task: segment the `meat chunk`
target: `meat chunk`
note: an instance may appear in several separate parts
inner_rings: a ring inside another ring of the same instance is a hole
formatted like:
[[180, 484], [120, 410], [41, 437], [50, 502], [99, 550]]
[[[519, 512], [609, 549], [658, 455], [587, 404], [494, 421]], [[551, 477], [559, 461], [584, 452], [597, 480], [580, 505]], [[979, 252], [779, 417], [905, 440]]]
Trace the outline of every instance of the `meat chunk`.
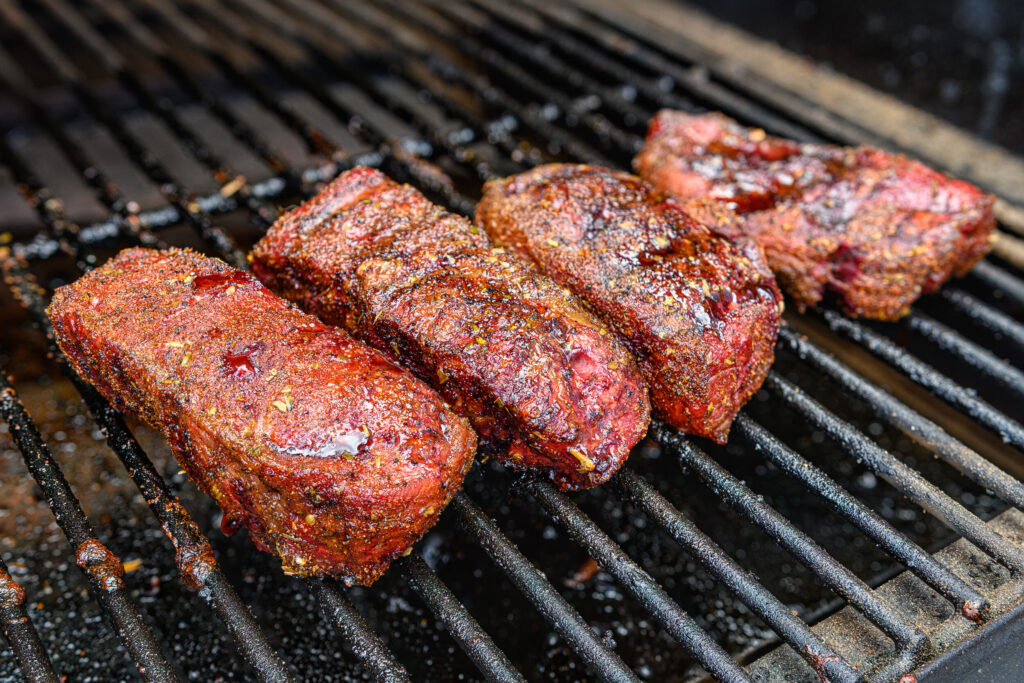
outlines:
[[804, 144], [767, 136], [761, 129], [747, 129], [721, 114], [692, 115], [664, 109], [650, 123], [646, 145], [634, 161], [635, 169], [658, 189], [683, 200], [695, 197], [711, 197], [740, 214], [738, 219], [725, 218], [719, 229], [726, 234], [741, 234], [759, 241], [780, 283], [801, 308], [816, 304], [827, 290], [836, 294], [848, 315], [879, 319], [896, 319], [907, 313], [914, 299], [937, 288], [952, 275], [963, 276], [987, 252], [994, 229], [993, 198], [968, 183], [952, 179], [913, 160], [876, 149]]
[[457, 411], [469, 417], [489, 451], [512, 466], [537, 469], [549, 475], [563, 489], [586, 488], [605, 482], [618, 468], [649, 426], [647, 389], [631, 355], [581, 303], [522, 258], [491, 246], [487, 238], [467, 221], [432, 204], [415, 189], [395, 183], [376, 170], [358, 168], [341, 175], [309, 202], [281, 218], [252, 252], [253, 271], [273, 289], [329, 322], [340, 325], [399, 361], [436, 386]]
[[70, 285], [58, 289], [48, 311], [59, 344], [79, 374], [94, 385], [118, 409], [139, 417], [164, 433], [187, 475], [222, 508], [226, 533], [245, 526], [257, 547], [280, 556], [285, 572], [300, 575], [332, 575], [367, 586], [432, 525], [458, 488], [472, 463], [476, 437], [465, 420], [451, 412], [432, 389], [364, 344], [300, 311], [273, 294], [252, 276], [190, 251], [130, 249]]
[[733, 244], [709, 230], [636, 176], [592, 166], [550, 164], [507, 179], [488, 182], [475, 221], [494, 238], [529, 255], [546, 273], [592, 304], [634, 353], [649, 384], [654, 411], [677, 428], [724, 442], [737, 409], [759, 388], [772, 362], [781, 309], [781, 296], [758, 245], [745, 239]]

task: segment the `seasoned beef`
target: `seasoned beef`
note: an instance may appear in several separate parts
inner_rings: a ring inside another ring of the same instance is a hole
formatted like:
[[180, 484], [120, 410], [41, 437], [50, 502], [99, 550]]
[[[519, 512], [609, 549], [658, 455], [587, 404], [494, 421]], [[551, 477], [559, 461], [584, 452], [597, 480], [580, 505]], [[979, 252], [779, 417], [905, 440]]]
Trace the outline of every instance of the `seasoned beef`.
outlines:
[[459, 487], [472, 461], [476, 438], [466, 421], [452, 413], [433, 390], [371, 348], [285, 303], [250, 275], [190, 251], [130, 249], [56, 293], [48, 312], [59, 344], [79, 374], [94, 385], [118, 409], [139, 417], [164, 433], [187, 475], [221, 506], [226, 533], [245, 526], [257, 547], [280, 556], [285, 572], [301, 575], [333, 575], [367, 586], [431, 526]]
[[374, 169], [358, 168], [341, 175], [309, 202], [282, 217], [252, 252], [253, 272], [274, 290], [327, 321], [342, 326], [434, 384], [457, 411], [469, 417], [491, 454], [514, 466], [541, 470], [564, 489], [585, 488], [605, 482], [618, 468], [649, 426], [647, 390], [632, 357], [607, 328], [567, 291], [543, 275], [522, 258], [495, 247], [467, 221], [436, 206], [411, 187], [395, 183]]
[[526, 253], [547, 274], [592, 304], [635, 354], [649, 383], [654, 411], [677, 428], [724, 442], [739, 407], [759, 388], [771, 363], [781, 310], [781, 297], [758, 245], [743, 239], [734, 244], [715, 234], [636, 176], [592, 166], [547, 165], [507, 179], [488, 182], [475, 221], [497, 241]]
[[963, 276], [987, 251], [994, 228], [993, 199], [965, 181], [954, 180], [916, 161], [876, 149], [803, 144], [768, 136], [760, 129], [747, 129], [721, 114], [692, 115], [667, 110], [659, 112], [650, 124], [646, 145], [634, 162], [636, 170], [655, 187], [683, 201], [695, 197], [713, 198], [740, 215], [717, 227], [725, 234], [741, 234], [758, 240], [781, 284], [801, 308], [818, 303], [827, 289], [835, 293], [849, 316], [894, 320], [906, 314], [914, 299], [937, 288], [952, 275]]

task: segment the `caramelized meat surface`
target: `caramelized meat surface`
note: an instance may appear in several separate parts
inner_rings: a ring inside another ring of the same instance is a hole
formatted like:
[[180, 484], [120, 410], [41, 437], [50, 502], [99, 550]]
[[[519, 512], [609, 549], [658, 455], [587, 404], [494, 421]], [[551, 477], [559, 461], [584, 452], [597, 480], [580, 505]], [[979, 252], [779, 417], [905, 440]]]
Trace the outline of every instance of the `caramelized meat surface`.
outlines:
[[507, 179], [488, 182], [475, 219], [495, 240], [525, 252], [549, 275], [592, 304], [636, 355], [649, 384], [654, 411], [677, 428], [724, 442], [737, 409], [759, 388], [772, 362], [782, 299], [758, 245], [743, 239], [734, 244], [715, 234], [636, 176], [592, 166], [547, 165]]
[[692, 115], [664, 109], [651, 121], [645, 147], [634, 161], [635, 169], [658, 189], [682, 200], [694, 197], [712, 197], [739, 214], [739, 219], [726, 219], [716, 228], [729, 235], [741, 234], [755, 239], [764, 247], [769, 263], [782, 285], [801, 308], [818, 303], [826, 290], [834, 292], [850, 316], [880, 319], [899, 319], [920, 295], [934, 290], [952, 275], [963, 276], [986, 253], [994, 228], [993, 199], [968, 183], [952, 179], [916, 161], [876, 149], [804, 144], [767, 136], [761, 129], [747, 129], [721, 114]]
[[607, 328], [567, 291], [543, 275], [522, 258], [495, 247], [467, 221], [436, 206], [411, 187], [395, 183], [377, 171], [360, 167], [341, 175], [308, 203], [282, 217], [253, 251], [253, 270], [268, 286], [330, 323], [340, 325], [399, 361], [436, 386], [457, 411], [468, 416], [492, 454], [514, 466], [537, 469], [549, 475], [563, 489], [592, 487], [610, 478], [648, 427], [649, 409], [646, 387], [632, 357]]
[[59, 344], [79, 374], [93, 384], [118, 409], [139, 417], [165, 434], [187, 475], [222, 508], [226, 533], [245, 526], [257, 547], [280, 556], [285, 572], [301, 575], [332, 575], [367, 586], [431, 526], [459, 487], [472, 461], [476, 438], [466, 421], [452, 413], [433, 390], [371, 348], [289, 305], [247, 274], [190, 251], [130, 249], [56, 293], [48, 312]]

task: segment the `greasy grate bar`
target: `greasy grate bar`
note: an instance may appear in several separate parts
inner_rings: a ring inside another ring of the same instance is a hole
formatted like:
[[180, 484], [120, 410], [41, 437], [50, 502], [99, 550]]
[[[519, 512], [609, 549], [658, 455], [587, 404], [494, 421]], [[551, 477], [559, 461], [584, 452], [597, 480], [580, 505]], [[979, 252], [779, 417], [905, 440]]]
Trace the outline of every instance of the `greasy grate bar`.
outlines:
[[374, 673], [377, 680], [383, 683], [407, 683], [410, 679], [405, 669], [395, 658], [387, 647], [365, 621], [346, 595], [329, 580], [311, 579], [307, 581], [319, 598], [325, 616], [336, 625], [349, 645], [364, 664]]
[[781, 469], [802, 482], [807, 488], [821, 496], [836, 511], [852, 522], [881, 547], [956, 605], [960, 605], [961, 612], [966, 618], [979, 621], [988, 601], [971, 586], [951, 573], [918, 546], [910, 542], [879, 515], [860, 502], [818, 468], [789, 448], [762, 426], [745, 415], [739, 415], [736, 422], [737, 431], [754, 444], [756, 448]]
[[1024, 572], [1024, 551], [993, 531], [983, 522], [892, 454], [878, 446], [860, 431], [828, 410], [801, 390], [771, 371], [765, 383], [766, 387], [805, 417], [810, 422], [830, 435], [852, 455], [882, 477], [903, 494], [963, 536], [970, 540], [1015, 574]]
[[660, 442], [678, 452], [682, 466], [692, 470], [727, 503], [741, 513], [750, 521], [767, 532], [794, 557], [806, 565], [830, 588], [858, 609], [903, 649], [912, 653], [926, 644], [927, 636], [898, 616], [895, 610], [862, 581], [808, 536], [797, 528], [703, 451], [663, 424], [652, 423], [652, 432]]
[[690, 651], [706, 669], [722, 681], [748, 681], [748, 677], [741, 667], [728, 657], [723, 658], [723, 651], [694, 620], [673, 601], [662, 588], [567, 497], [559, 493], [550, 482], [531, 478], [524, 486], [541, 504], [553, 519], [568, 530], [571, 538], [584, 548], [604, 569], [616, 577], [652, 615], [656, 617], [667, 631]]
[[[579, 101], [571, 101], [563, 99], [560, 101], [563, 106], [563, 112], [566, 111], [564, 106], [567, 102], [570, 108], [562, 119], [567, 126], [573, 127], [573, 117], [580, 116], [581, 112], [583, 117], [584, 123], [596, 137], [607, 149], [614, 149], [617, 147], [620, 151], [628, 149], [635, 146], [637, 139], [629, 136], [623, 132], [619, 131], [604, 115], [592, 115], [588, 113], [596, 104], [591, 100], [583, 99]], [[435, 60], [430, 63], [441, 73], [460, 83], [481, 83], [480, 79], [475, 79], [466, 72], [461, 71], [451, 63], [440, 62]], [[539, 82], [521, 70], [511, 72], [516, 76], [512, 79], [517, 81], [521, 86], [525, 86], [534, 92], [550, 92], [550, 88], [538, 88]], [[605, 661], [603, 665], [599, 666], [598, 670], [608, 677], [615, 677], [616, 673], [616, 667]], [[600, 660], [602, 656], [602, 650], [608, 651], [604, 648], [587, 651], [585, 645], [580, 647], [586, 652], [584, 659], [588, 661], [587, 657], [594, 657]], [[498, 70], [506, 71], [510, 68], [514, 68], [515, 65], [507, 61], [492, 61], [491, 66], [498, 65]], [[631, 111], [631, 107], [613, 106], [614, 113], [618, 115], [629, 114], [635, 114], [635, 111]], [[461, 153], [459, 148], [455, 146], [442, 147], [448, 155]], [[475, 128], [477, 133], [485, 129], [485, 124], [475, 123], [473, 127]], [[516, 567], [521, 571], [526, 571], [527, 567], [520, 564], [513, 563], [512, 566]], [[585, 158], [593, 159], [596, 157], [589, 150], [585, 150], [586, 154]], [[71, 248], [75, 248], [77, 240], [72, 239], [67, 241]], [[511, 45], [507, 32], [505, 35], [505, 45]], [[263, 51], [262, 56], [266, 59], [273, 59], [270, 55]], [[833, 660], [828, 660], [824, 662], [824, 666], [831, 666]], [[389, 153], [385, 152], [384, 159], [390, 159]], [[562, 75], [568, 73], [563, 68], [568, 68], [563, 64]], [[614, 102], [614, 93], [605, 93], [606, 96], [612, 96]], [[585, 634], [576, 634], [585, 641]], [[843, 663], [840, 659], [838, 664], [832, 666], [838, 667]], [[385, 100], [385, 107], [392, 109]], [[456, 155], [456, 159], [465, 165], [464, 160], [459, 160]], [[721, 572], [715, 572], [721, 578]], [[1013, 276], [1008, 275], [1006, 276], [1014, 280]], [[776, 622], [768, 621], [774, 626]], [[521, 111], [525, 110], [521, 107], [517, 108]], [[570, 617], [570, 625], [574, 622]], [[474, 170], [479, 171], [478, 167], [474, 167]], [[321, 52], [319, 58], [324, 58]], [[333, 112], [339, 114], [338, 109]], [[813, 662], [813, 657], [808, 659]], [[537, 590], [543, 591], [543, 587]], [[578, 615], [575, 618], [578, 623]], [[522, 46], [521, 42], [516, 44]], [[601, 104], [599, 99], [597, 105]], [[379, 91], [374, 90], [379, 95]], [[504, 539], [507, 544], [508, 539]], [[546, 585], [550, 588], [550, 583]], [[496, 89], [491, 88], [492, 92]], [[563, 129], [555, 129], [560, 131]], [[612, 130], [611, 134], [608, 130]], [[460, 113], [460, 116], [465, 114]]]
[[2, 620], [2, 631], [19, 663], [19, 667], [26, 681], [33, 683], [57, 683], [58, 679], [36, 631], [25, 610], [26, 596], [24, 588], [13, 579], [5, 562], [0, 557], [0, 620]]
[[407, 581], [435, 615], [444, 625], [481, 672], [491, 681], [522, 682], [526, 680], [511, 662], [502, 650], [498, 648], [465, 607], [418, 554], [414, 552], [407, 557], [399, 559], [398, 563]]
[[589, 666], [605, 681], [624, 682], [638, 682], [639, 678], [629, 669], [617, 654], [610, 650], [570, 604], [554, 588], [542, 573], [504, 535], [493, 521], [465, 494], [461, 492], [453, 498], [450, 507], [457, 513], [464, 528], [479, 541], [484, 550], [543, 615]]
[[1024, 325], [966, 292], [954, 287], [946, 287], [939, 291], [942, 297], [956, 308], [958, 312], [971, 318], [981, 325], [1001, 336], [1012, 341], [1019, 347], [1024, 348]]
[[958, 384], [942, 373], [899, 347], [889, 339], [859, 323], [854, 322], [831, 310], [826, 310], [821, 314], [831, 328], [857, 342], [874, 355], [882, 359], [905, 374], [906, 376], [1000, 435], [1003, 439], [1019, 448], [1024, 448], [1024, 425], [1009, 417], [982, 399], [978, 398], [974, 392]]
[[116, 632], [133, 659], [144, 681], [179, 681], [177, 674], [166, 658], [154, 634], [129, 597], [123, 581], [122, 561], [99, 540], [55, 461], [52, 453], [43, 441], [32, 420], [18, 398], [5, 372], [0, 372], [0, 416], [5, 420], [31, 474], [44, 493], [59, 526], [75, 550], [76, 563], [88, 580], [90, 591], [106, 612]]
[[980, 345], [957, 334], [948, 326], [920, 312], [912, 311], [905, 319], [909, 326], [930, 341], [1001, 383], [1005, 388], [1019, 396], [1024, 397], [1024, 373]]

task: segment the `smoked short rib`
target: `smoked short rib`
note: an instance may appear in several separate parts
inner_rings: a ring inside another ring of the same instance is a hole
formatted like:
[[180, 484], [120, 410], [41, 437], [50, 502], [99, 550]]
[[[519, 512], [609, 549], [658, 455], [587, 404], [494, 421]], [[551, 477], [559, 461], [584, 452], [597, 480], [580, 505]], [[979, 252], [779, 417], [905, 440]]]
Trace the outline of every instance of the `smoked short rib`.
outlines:
[[816, 304], [827, 290], [835, 293], [849, 316], [893, 320], [905, 315], [914, 299], [939, 287], [947, 278], [965, 275], [988, 250], [994, 227], [993, 198], [968, 183], [950, 178], [904, 156], [866, 147], [848, 148], [795, 142], [766, 135], [763, 130], [745, 128], [720, 113], [693, 115], [665, 109], [652, 118], [645, 147], [633, 162], [638, 173], [659, 189], [683, 201], [696, 197], [715, 199], [739, 214], [739, 221], [728, 221], [722, 233], [754, 238], [762, 245], [780, 283], [801, 308]]
[[190, 251], [130, 249], [70, 285], [58, 289], [49, 310], [58, 343], [78, 373], [96, 387], [117, 409], [137, 416], [164, 433], [187, 475], [223, 509], [225, 532], [245, 526], [257, 547], [280, 556], [285, 572], [300, 575], [331, 575], [368, 586], [430, 527], [460, 486], [473, 458], [476, 438], [466, 421], [452, 413], [434, 391], [376, 351], [293, 307], [247, 274]]
[[751, 241], [731, 242], [717, 235], [636, 176], [593, 166], [556, 164], [540, 167], [514, 177], [489, 182], [476, 213], [476, 223], [498, 241], [532, 257], [541, 270], [576, 293], [601, 314], [634, 353], [649, 384], [654, 412], [678, 429], [724, 442], [737, 409], [759, 388], [772, 361], [781, 313], [781, 296], [759, 247]]
[[253, 272], [275, 291], [329, 322], [343, 327], [432, 382], [459, 413], [468, 416], [488, 451], [510, 465], [543, 471], [563, 489], [589, 488], [604, 482], [617, 470], [649, 425], [648, 391], [633, 359], [605, 325], [568, 292], [522, 258], [495, 247], [467, 221], [436, 206], [411, 186], [397, 184], [378, 171], [359, 167], [341, 175], [307, 203], [282, 217], [252, 252]]

